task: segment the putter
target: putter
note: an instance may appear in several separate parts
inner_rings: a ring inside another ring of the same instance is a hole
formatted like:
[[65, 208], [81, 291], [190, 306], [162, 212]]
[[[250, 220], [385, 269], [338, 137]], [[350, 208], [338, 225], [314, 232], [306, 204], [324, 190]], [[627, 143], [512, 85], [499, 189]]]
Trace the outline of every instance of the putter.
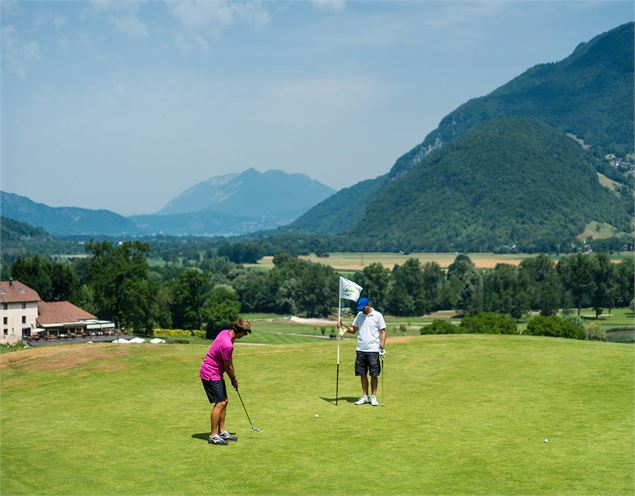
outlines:
[[381, 361], [381, 398], [382, 402], [378, 405], [382, 407], [386, 406], [385, 405], [384, 400], [384, 373], [385, 373], [384, 356], [380, 357]]
[[235, 389], [237, 393], [242, 405], [250, 424], [252, 433], [253, 432], [260, 432], [260, 429], [256, 428], [251, 421], [244, 403], [240, 394], [239, 390], [237, 388]]

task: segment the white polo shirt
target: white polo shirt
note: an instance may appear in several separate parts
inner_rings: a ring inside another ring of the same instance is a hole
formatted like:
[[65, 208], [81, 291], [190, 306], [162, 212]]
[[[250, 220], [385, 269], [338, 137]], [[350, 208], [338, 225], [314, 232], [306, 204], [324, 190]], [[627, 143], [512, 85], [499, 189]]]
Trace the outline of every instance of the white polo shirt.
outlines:
[[378, 311], [374, 309], [367, 316], [362, 312], [358, 313], [352, 325], [358, 328], [358, 334], [357, 351], [372, 352], [379, 352], [380, 348], [380, 330], [386, 327], [383, 315]]

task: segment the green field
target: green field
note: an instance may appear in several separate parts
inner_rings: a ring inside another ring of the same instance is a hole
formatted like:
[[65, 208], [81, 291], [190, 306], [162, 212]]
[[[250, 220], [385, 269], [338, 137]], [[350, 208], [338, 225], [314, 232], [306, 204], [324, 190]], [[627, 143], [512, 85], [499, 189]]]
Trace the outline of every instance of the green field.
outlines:
[[[341, 273], [351, 273], [361, 270], [372, 263], [380, 263], [390, 269], [396, 264], [402, 264], [410, 258], [418, 258], [422, 264], [428, 262], [435, 262], [445, 269], [454, 261], [458, 253], [413, 253], [363, 252], [358, 253], [348, 252], [333, 252], [327, 257], [317, 257], [316, 255], [302, 256], [300, 258], [330, 266]], [[474, 263], [477, 268], [493, 268], [499, 263], [518, 265], [523, 259], [537, 256], [537, 254], [528, 254], [524, 253], [512, 254], [478, 253], [466, 253]], [[273, 257], [265, 256], [256, 264], [244, 264], [245, 267], [257, 270], [270, 270], [273, 266]], [[615, 253], [610, 255], [611, 260], [618, 262], [624, 258], [633, 255], [629, 253]], [[558, 261], [561, 257], [557, 255], [550, 255], [549, 258], [554, 261]]]
[[519, 336], [413, 336], [391, 340], [387, 347], [383, 407], [353, 406], [360, 387], [352, 372], [355, 340], [342, 342], [339, 407], [334, 405], [336, 342], [317, 338], [308, 343], [280, 345], [249, 344], [266, 328], [255, 327], [256, 331], [236, 346], [235, 362], [243, 396], [252, 420], [262, 431], [253, 434], [234, 391], [230, 392], [227, 428], [239, 436], [239, 442], [226, 447], [208, 446], [209, 407], [198, 379], [198, 367], [208, 345], [69, 345], [19, 351], [0, 355], [2, 397], [1, 494], [110, 495], [157, 494], [354, 494], [613, 495], [632, 494], [634, 487], [634, 353], [631, 345]]

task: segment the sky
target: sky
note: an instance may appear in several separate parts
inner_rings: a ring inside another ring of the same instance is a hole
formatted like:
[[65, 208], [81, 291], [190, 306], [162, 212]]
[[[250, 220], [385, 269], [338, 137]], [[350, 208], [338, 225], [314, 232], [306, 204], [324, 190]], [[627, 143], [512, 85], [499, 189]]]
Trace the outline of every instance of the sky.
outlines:
[[262, 172], [273, 169], [305, 174], [337, 190], [386, 173], [398, 157], [420, 143], [444, 116], [471, 98], [483, 96], [536, 64], [559, 61], [569, 55], [579, 43], [634, 19], [633, 2], [605, 1], [354, 1], [350, 0], [274, 1], [188, 0], [127, 1], [123, 0], [45, 1], [0, 0], [2, 36], [1, 189], [48, 205], [108, 209], [124, 215], [154, 213], [187, 188], [210, 177], [243, 171], [252, 167]]

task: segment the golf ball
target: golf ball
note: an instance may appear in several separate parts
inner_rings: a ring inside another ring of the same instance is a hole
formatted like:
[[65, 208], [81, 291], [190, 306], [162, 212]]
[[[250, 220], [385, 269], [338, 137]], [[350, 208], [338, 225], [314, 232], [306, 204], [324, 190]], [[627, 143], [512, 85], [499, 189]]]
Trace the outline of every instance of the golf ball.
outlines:
[[317, 418], [320, 416], [316, 413], [315, 416]]
[[545, 438], [544, 441], [546, 443], [550, 442], [549, 441], [548, 438]]

